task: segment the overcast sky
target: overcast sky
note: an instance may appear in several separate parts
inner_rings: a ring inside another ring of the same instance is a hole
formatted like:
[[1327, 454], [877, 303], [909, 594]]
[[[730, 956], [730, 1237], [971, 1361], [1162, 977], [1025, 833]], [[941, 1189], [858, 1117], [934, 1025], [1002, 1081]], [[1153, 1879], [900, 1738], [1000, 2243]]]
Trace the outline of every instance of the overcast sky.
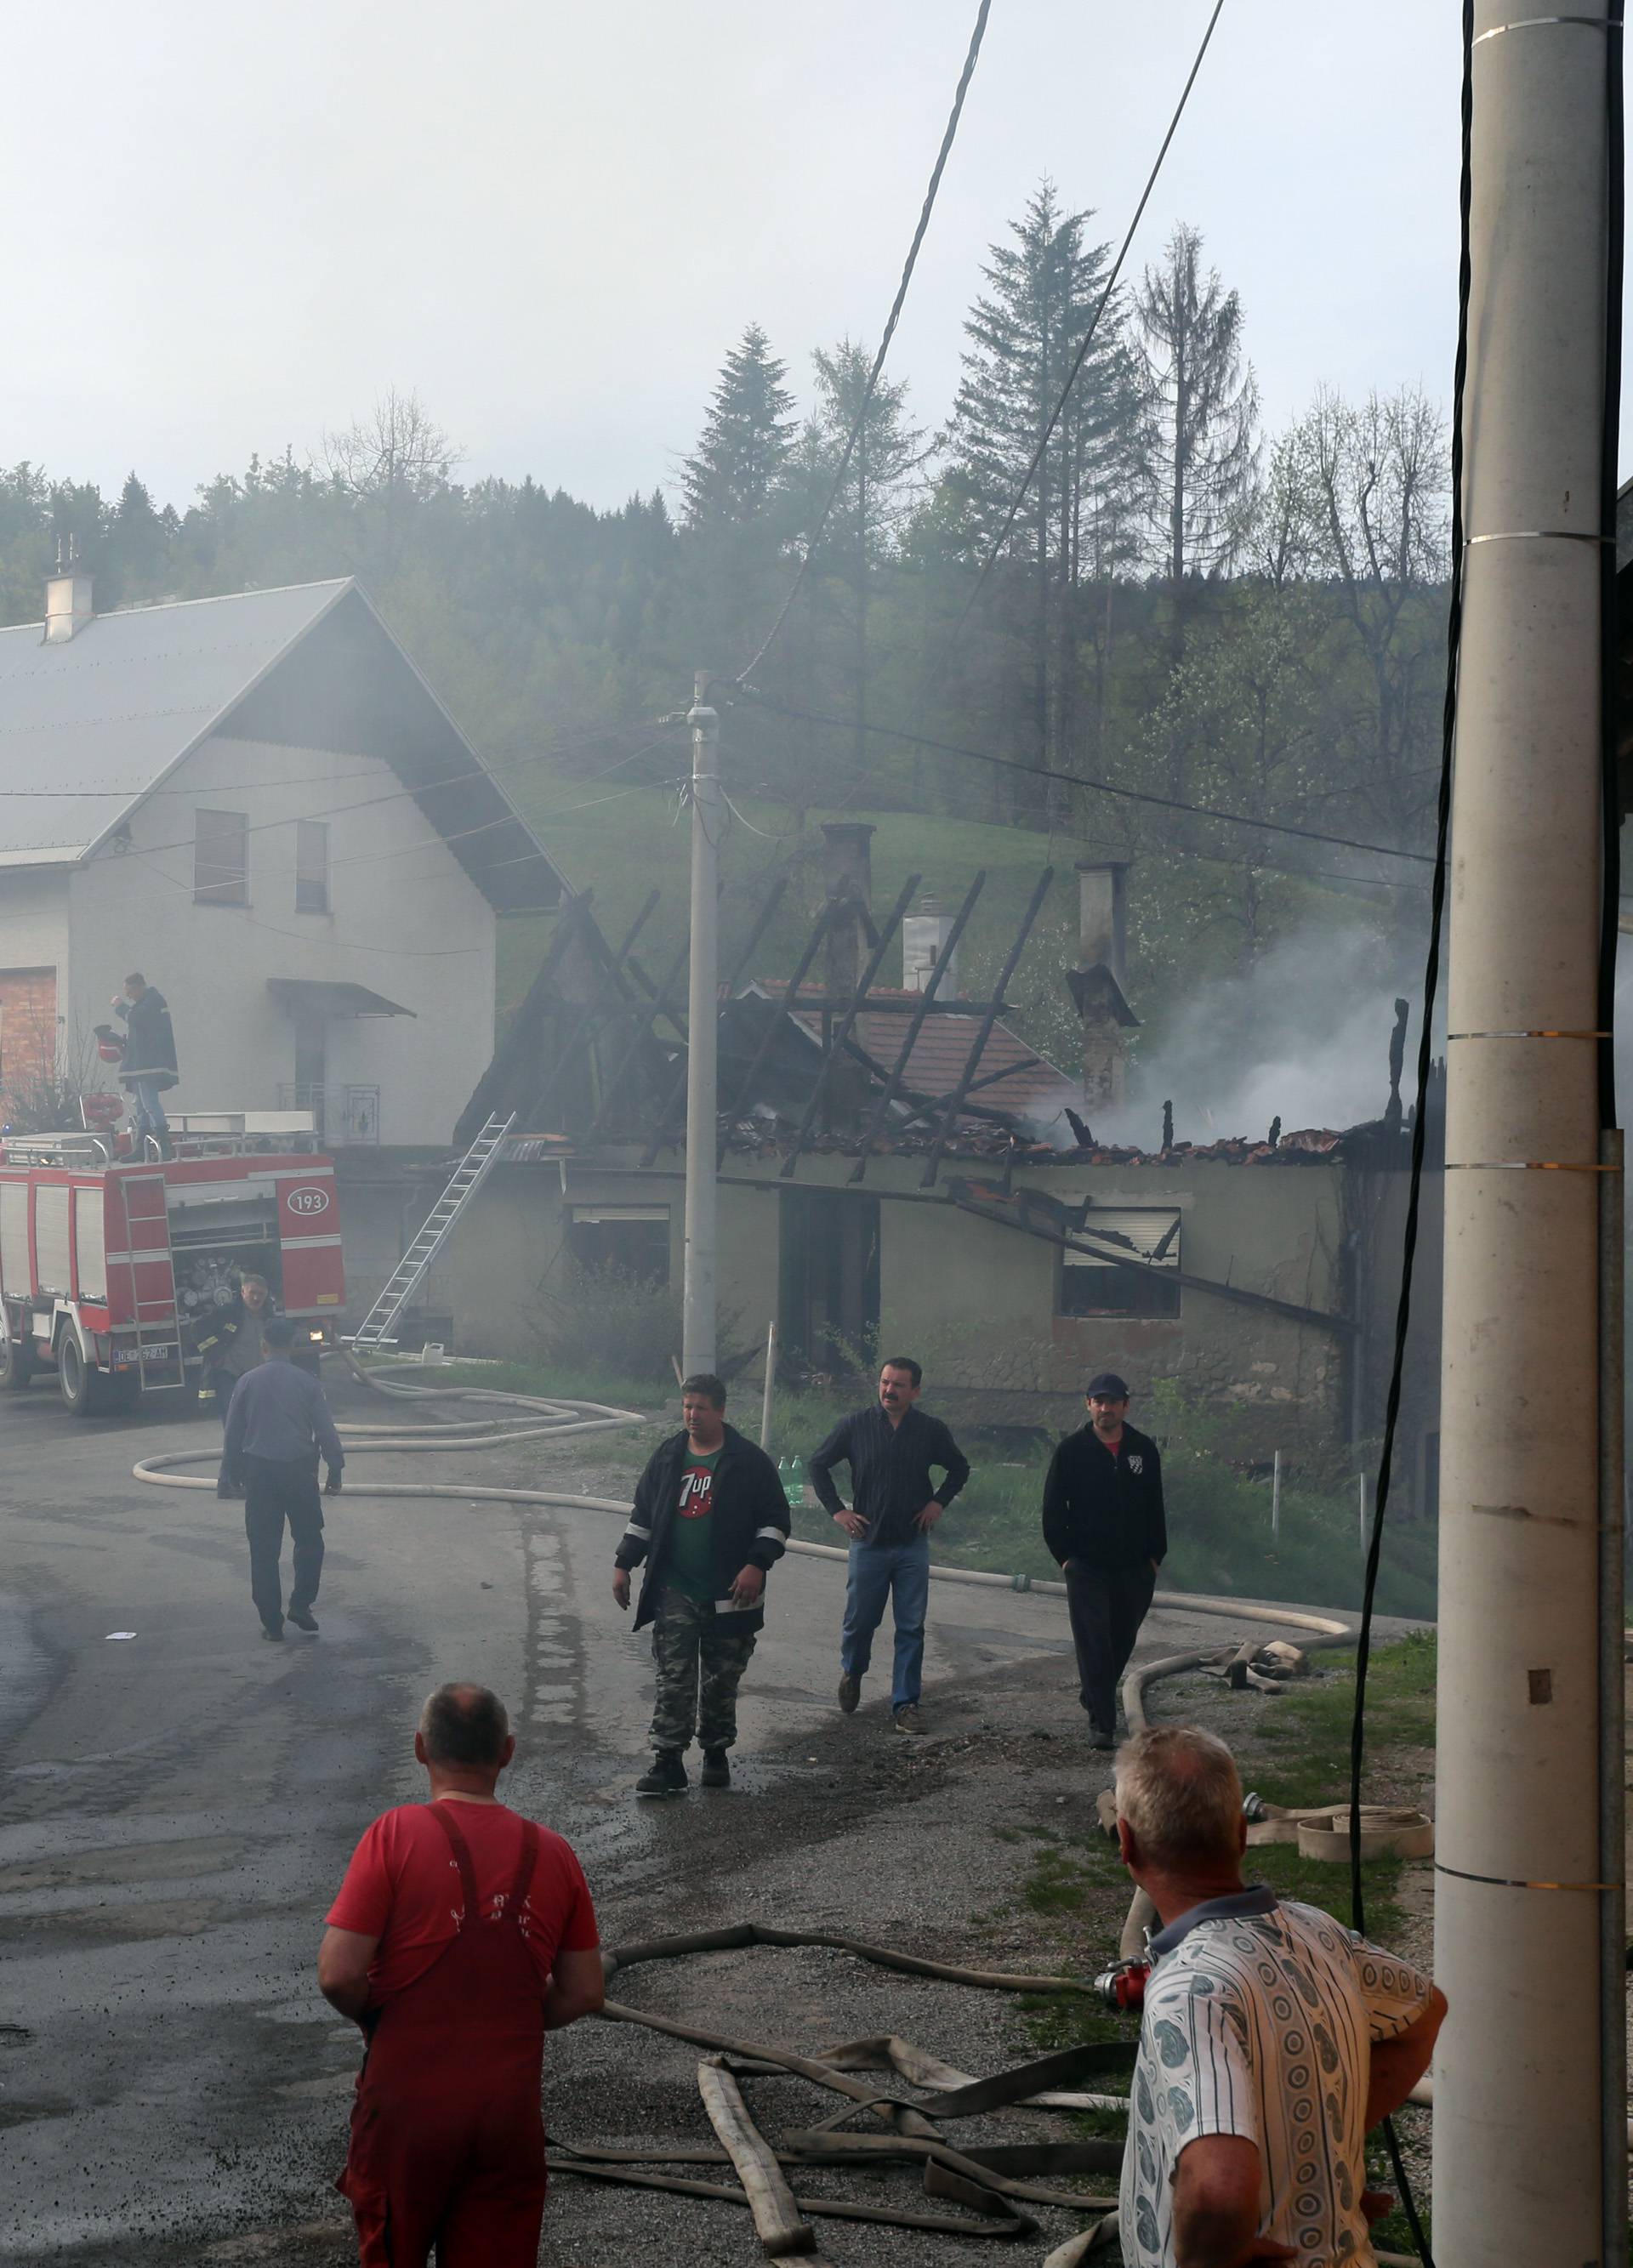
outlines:
[[[10, 15], [0, 303], [6, 311], [0, 453], [115, 490], [133, 465], [160, 499], [184, 506], [209, 476], [292, 445], [303, 458], [389, 386], [413, 390], [463, 449], [462, 476], [532, 475], [602, 505], [675, 477], [726, 348], [750, 320], [763, 323], [807, 399], [809, 350], [846, 335], [873, 343], [887, 312], [968, 40], [974, 0], [84, 0]], [[1230, 0], [1134, 249], [1136, 268], [1182, 218], [1204, 231], [1208, 257], [1240, 292], [1269, 424], [1281, 423], [1325, 380], [1355, 394], [1409, 382], [1448, 396], [1456, 254], [1458, 11], [1452, 0], [1379, 0], [1360, 13], [1328, 0]], [[1192, 59], [1211, 0], [998, 0], [891, 362], [927, 425], [945, 414], [957, 375], [961, 324], [986, 251], [1046, 171], [1068, 204], [1096, 209], [1095, 235], [1119, 239]]]

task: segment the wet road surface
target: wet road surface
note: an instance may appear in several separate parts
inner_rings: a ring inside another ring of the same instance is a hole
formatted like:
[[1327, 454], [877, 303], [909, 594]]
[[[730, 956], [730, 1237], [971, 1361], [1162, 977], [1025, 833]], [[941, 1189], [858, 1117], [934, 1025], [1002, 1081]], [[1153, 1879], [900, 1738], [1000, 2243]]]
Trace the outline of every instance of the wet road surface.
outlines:
[[[735, 1802], [763, 1796], [698, 1856], [700, 1807], [637, 1805], [630, 1789], [647, 1754], [650, 1658], [609, 1596], [614, 1518], [547, 1508], [356, 1498], [329, 1502], [319, 1638], [264, 1644], [249, 1599], [240, 1505], [133, 1480], [137, 1457], [214, 1443], [214, 1425], [136, 1419], [77, 1423], [40, 1384], [0, 1404], [0, 2259], [80, 2261], [313, 2258], [301, 2231], [332, 2249], [343, 2209], [332, 2191], [359, 2043], [317, 1994], [313, 1966], [323, 1916], [358, 1832], [381, 1808], [424, 1793], [410, 1736], [424, 1692], [448, 1676], [491, 1683], [510, 1703], [520, 1748], [507, 1800], [566, 1833], [585, 1860], [607, 1935], [697, 1865], [713, 1868], [761, 1840], [833, 1831], [833, 1745], [861, 1759], [870, 1744], [890, 1771], [847, 1769], [850, 1807], [890, 1804], [904, 1746], [883, 1721], [887, 1679], [874, 1675], [859, 1717], [841, 1721], [832, 1707], [842, 1570], [792, 1557], [771, 1579], [769, 1626], [743, 1687]], [[975, 1720], [983, 1680], [1043, 1658], [1069, 1727], [1063, 1602], [1002, 1591], [936, 1585], [932, 1599], [925, 1711], [938, 1730]], [[521, 1482], [611, 1493], [602, 1472], [575, 1472], [567, 1444], [499, 1471], [497, 1456], [372, 1456], [357, 1477]], [[1154, 1614], [1142, 1652], [1223, 1639], [1226, 1625]]]

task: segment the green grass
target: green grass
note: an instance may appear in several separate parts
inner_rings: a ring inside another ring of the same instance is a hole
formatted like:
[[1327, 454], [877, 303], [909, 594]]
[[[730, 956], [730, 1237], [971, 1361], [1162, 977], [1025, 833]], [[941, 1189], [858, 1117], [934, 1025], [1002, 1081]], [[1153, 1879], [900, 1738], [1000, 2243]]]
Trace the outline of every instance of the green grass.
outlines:
[[[1067, 1955], [1067, 1972], [1090, 1973], [1112, 1962], [1129, 1893], [1129, 1881], [1111, 1837], [1015, 1822], [991, 1829], [996, 1840], [1032, 1849], [1015, 1896], [1020, 1906], [1056, 1933], [1064, 1924], [1080, 1951], [1077, 1962]], [[1350, 1715], [1354, 1697], [1354, 1655], [1321, 1656], [1325, 1675], [1267, 1705], [1256, 1720], [1253, 1737], [1274, 1753], [1252, 1767], [1252, 1783], [1271, 1800], [1292, 1806], [1324, 1800], [1347, 1784]], [[1394, 1753], [1432, 1742], [1437, 1646], [1432, 1633], [1421, 1633], [1378, 1649], [1371, 1660], [1368, 1683], [1369, 1753], [1375, 1771]], [[1027, 2050], [1041, 2053], [1083, 2042], [1135, 2038], [1138, 2020], [1071, 1995], [1032, 1995], [1016, 2003]], [[1348, 1868], [1303, 1858], [1294, 1845], [1271, 1845], [1249, 1850], [1244, 1867], [1249, 1880], [1265, 1882], [1282, 1896], [1348, 1916]], [[1397, 1937], [1406, 1919], [1399, 1896], [1403, 1862], [1389, 1859], [1366, 1861], [1362, 1871], [1368, 1932], [1385, 1944]], [[1374, 2239], [1383, 2249], [1410, 2252], [1410, 2230], [1398, 2212], [1378, 2225]], [[1119, 2112], [1077, 2115], [1073, 2122], [1083, 2135], [1121, 2135], [1127, 2124]], [[1368, 2148], [1369, 2182], [1373, 2188], [1393, 2188], [1386, 2152], [1376, 2137]], [[1119, 2093], [1118, 2084], [1100, 2082], [1094, 2092]], [[1428, 2114], [1408, 2110], [1407, 2122]]]
[[[1361, 1573], [1352, 1500], [1346, 1489], [1290, 1484], [1283, 1490], [1282, 1539], [1272, 1546], [1267, 1486], [1241, 1474], [1214, 1440], [1211, 1422], [1184, 1410], [1175, 1422], [1195, 1425], [1201, 1440], [1170, 1439], [1164, 1459], [1171, 1551], [1162, 1578], [1164, 1587], [1354, 1609], [1360, 1603]], [[973, 1477], [934, 1541], [933, 1557], [943, 1564], [1054, 1581], [1060, 1573], [1042, 1540], [1039, 1505], [1050, 1446], [1041, 1443], [1024, 1457], [985, 1449], [978, 1433], [968, 1440]], [[679, 1422], [674, 1381], [609, 1374], [588, 1365], [542, 1360], [484, 1366], [452, 1364], [425, 1372], [424, 1381], [592, 1401], [642, 1411], [651, 1422], [643, 1427], [571, 1438], [573, 1454], [584, 1464], [639, 1468], [663, 1434]], [[1434, 1530], [1398, 1522], [1387, 1529], [1377, 1605], [1381, 1612], [1426, 1617], [1435, 1613]], [[854, 1393], [781, 1392], [776, 1398], [769, 1451], [774, 1459], [804, 1458], [855, 1401]], [[837, 1533], [825, 1512], [810, 1505], [794, 1508], [794, 1532], [803, 1540], [833, 1543]], [[728, 1414], [756, 1440], [759, 1431], [759, 1393], [751, 1388], [736, 1396]]]

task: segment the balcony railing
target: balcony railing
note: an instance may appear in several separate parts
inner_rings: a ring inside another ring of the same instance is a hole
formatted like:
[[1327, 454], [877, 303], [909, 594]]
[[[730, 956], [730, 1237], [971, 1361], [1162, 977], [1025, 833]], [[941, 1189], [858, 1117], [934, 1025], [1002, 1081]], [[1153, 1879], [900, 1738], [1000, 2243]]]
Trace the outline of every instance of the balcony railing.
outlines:
[[377, 1086], [286, 1084], [277, 1087], [277, 1108], [310, 1111], [320, 1143], [326, 1148], [377, 1145], [379, 1142], [381, 1088]]

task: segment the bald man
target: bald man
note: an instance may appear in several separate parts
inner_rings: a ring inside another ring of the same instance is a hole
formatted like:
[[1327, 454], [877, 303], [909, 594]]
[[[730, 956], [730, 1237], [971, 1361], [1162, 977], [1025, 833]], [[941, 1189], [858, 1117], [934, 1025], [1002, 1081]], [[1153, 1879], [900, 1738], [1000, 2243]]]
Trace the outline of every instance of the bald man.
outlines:
[[318, 1959], [319, 1987], [334, 2007], [359, 2024], [369, 2045], [357, 2086], [347, 2164], [337, 2185], [352, 2204], [362, 2268], [423, 2268], [434, 2244], [439, 2268], [536, 2268], [546, 2184], [541, 2094], [543, 2035], [602, 2008], [602, 1975], [595, 1918], [584, 1874], [568, 1843], [503, 1805], [494, 1790], [516, 1747], [502, 1703], [481, 1685], [443, 1685], [425, 1703], [413, 1747], [428, 1776], [430, 1801], [390, 1809], [365, 1831], [329, 1914]]

